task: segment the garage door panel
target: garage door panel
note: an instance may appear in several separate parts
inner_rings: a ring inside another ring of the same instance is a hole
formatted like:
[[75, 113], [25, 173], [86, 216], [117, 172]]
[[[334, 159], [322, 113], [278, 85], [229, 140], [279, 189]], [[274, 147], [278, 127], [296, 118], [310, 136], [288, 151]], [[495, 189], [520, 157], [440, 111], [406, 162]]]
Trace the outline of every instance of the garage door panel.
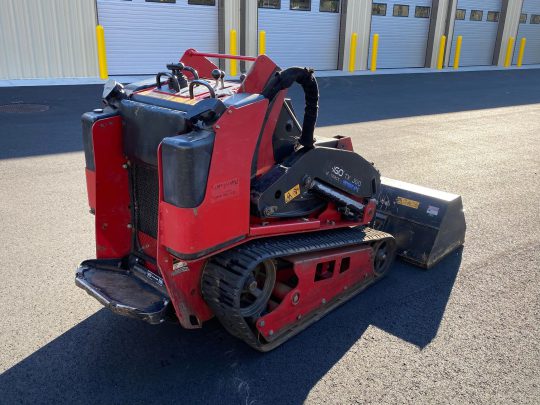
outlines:
[[[377, 59], [377, 67], [386, 68], [423, 67], [425, 64], [429, 27], [431, 18], [421, 18], [415, 17], [415, 9], [417, 6], [424, 7], [430, 7], [430, 15], [432, 4], [431, 0], [400, 0], [396, 1], [374, 1], [374, 3], [386, 4], [386, 16], [373, 15], [371, 21], [370, 49], [369, 50], [369, 64], [371, 63], [372, 47], [372, 39], [374, 34], [379, 34], [379, 47]], [[408, 17], [393, 16], [394, 5], [409, 5]]]
[[130, 74], [154, 74], [158, 71], [164, 70], [167, 63], [178, 60], [186, 49], [193, 48], [207, 52], [218, 52], [218, 13], [217, 6], [202, 6], [188, 5], [186, 0], [179, 0], [174, 4], [168, 4], [152, 3], [139, 0], [128, 1], [116, 0], [98, 0], [98, 15], [100, 24], [104, 27], [105, 32], [109, 73], [113, 75]]
[[519, 51], [520, 42], [522, 38], [526, 38], [526, 45], [523, 60], [523, 64], [540, 64], [540, 24], [535, 24], [531, 23], [531, 18], [534, 16], [540, 16], [540, 0], [524, 0], [522, 8], [522, 13], [526, 14], [526, 21], [519, 24], [518, 33], [514, 53], [513, 63], [516, 64]]
[[[453, 38], [450, 56], [449, 65], [453, 67], [457, 37], [461, 35], [463, 39], [460, 57], [460, 66], [473, 66], [492, 65], [496, 40], [499, 24], [498, 22], [487, 21], [489, 12], [499, 12], [499, 18], [502, 5], [502, 0], [459, 0], [457, 6], [457, 10], [465, 10], [465, 15], [463, 20], [456, 19], [454, 26]], [[471, 20], [471, 13], [473, 10], [482, 12], [481, 21], [477, 21]]]
[[281, 9], [272, 9], [258, 8], [258, 29], [266, 31], [266, 54], [270, 57], [282, 68], [293, 66], [309, 66], [319, 70], [332, 70], [337, 68], [337, 61], [339, 48], [340, 13], [319, 12], [319, 0], [312, 0], [311, 11], [304, 11], [290, 10], [290, 0], [281, 0]]

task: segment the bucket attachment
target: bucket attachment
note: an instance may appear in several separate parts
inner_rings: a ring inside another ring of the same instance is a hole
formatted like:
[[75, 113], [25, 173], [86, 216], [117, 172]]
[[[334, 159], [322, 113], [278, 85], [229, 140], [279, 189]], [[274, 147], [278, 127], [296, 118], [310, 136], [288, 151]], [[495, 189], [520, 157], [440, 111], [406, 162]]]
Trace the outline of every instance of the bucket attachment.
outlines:
[[165, 289], [162, 279], [139, 264], [122, 267], [122, 260], [87, 260], [80, 265], [77, 271], [75, 281], [76, 285], [84, 290], [113, 312], [122, 315], [138, 318], [153, 324], [159, 324], [167, 318], [170, 300]]
[[373, 224], [373, 228], [392, 234], [396, 240], [397, 246], [397, 254], [405, 260], [424, 268], [430, 268], [455, 249], [462, 245], [464, 241], [466, 227], [461, 196], [382, 177], [376, 215]]

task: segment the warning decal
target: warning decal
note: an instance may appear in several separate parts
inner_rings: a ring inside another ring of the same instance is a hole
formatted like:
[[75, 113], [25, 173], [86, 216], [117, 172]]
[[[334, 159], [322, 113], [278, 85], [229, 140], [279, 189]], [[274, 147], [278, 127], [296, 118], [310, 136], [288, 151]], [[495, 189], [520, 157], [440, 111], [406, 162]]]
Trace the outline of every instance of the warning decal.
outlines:
[[429, 205], [429, 206], [427, 210], [427, 214], [431, 216], [437, 216], [439, 212], [439, 208], [434, 206]]
[[285, 203], [288, 203], [295, 198], [300, 195], [300, 188], [299, 184], [295, 185], [295, 186], [285, 193], [284, 197]]
[[420, 203], [417, 201], [409, 199], [402, 197], [397, 197], [396, 201], [397, 203], [398, 204], [409, 207], [414, 209], [418, 209]]
[[144, 90], [135, 94], [157, 98], [173, 102], [185, 104], [189, 104], [194, 105], [200, 100], [194, 99], [188, 99], [190, 98], [176, 96], [172, 94], [166, 94], [156, 91], [153, 89], [147, 89], [149, 90]]

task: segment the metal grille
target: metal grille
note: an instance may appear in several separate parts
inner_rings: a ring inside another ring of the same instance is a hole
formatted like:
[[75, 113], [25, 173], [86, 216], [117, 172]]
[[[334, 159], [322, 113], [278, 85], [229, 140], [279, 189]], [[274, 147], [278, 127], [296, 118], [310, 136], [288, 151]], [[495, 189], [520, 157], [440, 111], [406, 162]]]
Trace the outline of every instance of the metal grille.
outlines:
[[133, 191], [137, 230], [145, 233], [157, 239], [158, 206], [159, 202], [159, 196], [158, 173], [157, 168], [137, 163], [133, 165]]

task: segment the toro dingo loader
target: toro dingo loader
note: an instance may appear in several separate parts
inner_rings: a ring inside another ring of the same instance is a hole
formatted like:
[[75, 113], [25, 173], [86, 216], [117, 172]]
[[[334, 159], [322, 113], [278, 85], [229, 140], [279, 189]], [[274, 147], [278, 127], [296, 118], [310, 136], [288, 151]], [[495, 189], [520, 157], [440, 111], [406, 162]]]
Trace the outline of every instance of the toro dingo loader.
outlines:
[[[124, 86], [111, 80], [103, 91], [104, 107], [82, 115], [89, 206], [95, 217], [96, 259], [84, 261], [77, 270], [75, 283], [114, 312], [156, 324], [175, 318], [186, 329], [198, 328], [215, 316], [229, 332], [260, 352], [273, 349], [387, 274], [396, 253], [415, 263], [428, 268], [462, 243], [465, 230], [460, 197], [384, 179], [383, 184], [375, 166], [354, 152], [350, 137], [322, 138], [314, 135], [318, 109], [319, 87], [311, 69], [293, 67], [281, 71], [267, 56], [251, 57], [200, 53], [190, 48], [182, 58], [152, 79]], [[225, 74], [207, 58], [231, 58], [253, 62], [249, 71], [238, 80], [225, 80]], [[293, 83], [298, 83], [306, 94], [303, 122], [299, 123], [286, 92]]]

